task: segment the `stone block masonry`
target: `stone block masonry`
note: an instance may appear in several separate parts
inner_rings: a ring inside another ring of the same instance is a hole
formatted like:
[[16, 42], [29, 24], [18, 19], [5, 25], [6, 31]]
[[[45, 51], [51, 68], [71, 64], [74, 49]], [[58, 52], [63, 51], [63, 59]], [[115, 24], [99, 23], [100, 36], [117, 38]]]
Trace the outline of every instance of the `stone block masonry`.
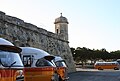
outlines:
[[36, 26], [32, 24], [24, 22], [24, 21], [18, 18], [7, 15], [3, 12], [0, 11], [0, 37], [4, 38], [8, 40], [14, 44], [14, 45], [19, 46], [26, 47], [26, 46], [39, 48], [44, 50], [51, 54], [52, 55], [56, 55], [60, 56], [64, 59], [65, 59], [66, 62], [68, 66], [69, 72], [73, 72], [76, 71], [75, 68], [73, 59], [71, 51], [69, 46], [69, 42], [65, 40], [60, 36], [54, 33], [48, 31], [42, 28]]

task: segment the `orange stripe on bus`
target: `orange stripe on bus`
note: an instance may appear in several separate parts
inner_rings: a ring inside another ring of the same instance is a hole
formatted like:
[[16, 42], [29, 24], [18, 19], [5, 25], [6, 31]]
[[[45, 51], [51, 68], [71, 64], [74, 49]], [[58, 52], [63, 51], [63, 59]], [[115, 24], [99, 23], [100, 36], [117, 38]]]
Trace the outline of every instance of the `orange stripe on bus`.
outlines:
[[2, 69], [4, 70], [0, 69], [1, 78], [2, 77], [11, 77], [15, 76], [15, 74], [17, 70], [6, 70]]
[[57, 67], [57, 69], [65, 69], [67, 67]]
[[55, 67], [25, 67], [24, 70], [27, 71], [32, 72], [35, 71], [33, 72], [45, 71], [54, 71], [55, 69]]

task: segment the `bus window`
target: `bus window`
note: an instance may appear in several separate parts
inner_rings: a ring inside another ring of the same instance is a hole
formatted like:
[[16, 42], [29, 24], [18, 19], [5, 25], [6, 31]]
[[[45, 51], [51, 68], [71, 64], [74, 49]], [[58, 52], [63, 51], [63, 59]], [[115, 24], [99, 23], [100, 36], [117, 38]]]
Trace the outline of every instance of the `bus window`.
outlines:
[[36, 66], [39, 67], [49, 66], [53, 66], [53, 64], [49, 61], [43, 58], [39, 59], [38, 59], [36, 63]]
[[67, 67], [64, 61], [58, 61], [55, 63], [57, 67]]
[[[0, 51], [0, 60], [3, 65], [7, 67], [11, 66], [12, 63], [12, 67], [23, 67], [23, 65], [21, 61], [19, 61], [20, 59], [19, 55], [16, 53], [4, 51]], [[14, 63], [14, 64], [13, 65], [13, 63]]]

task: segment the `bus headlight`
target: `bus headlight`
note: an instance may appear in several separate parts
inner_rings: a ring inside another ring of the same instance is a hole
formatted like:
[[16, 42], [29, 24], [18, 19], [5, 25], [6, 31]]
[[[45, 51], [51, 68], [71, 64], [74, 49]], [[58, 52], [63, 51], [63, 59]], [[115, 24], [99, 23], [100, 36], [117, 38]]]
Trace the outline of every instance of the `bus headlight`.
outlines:
[[16, 79], [19, 80], [23, 80], [24, 78], [24, 74], [23, 70], [18, 70], [16, 76], [17, 74]]

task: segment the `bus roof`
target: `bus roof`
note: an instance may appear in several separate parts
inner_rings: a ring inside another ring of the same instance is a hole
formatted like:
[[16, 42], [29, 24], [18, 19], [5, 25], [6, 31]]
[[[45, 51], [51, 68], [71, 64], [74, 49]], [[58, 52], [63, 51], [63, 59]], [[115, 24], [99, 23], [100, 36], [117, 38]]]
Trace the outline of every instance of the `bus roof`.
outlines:
[[34, 59], [39, 59], [44, 57], [46, 56], [50, 56], [54, 57], [45, 51], [41, 49], [30, 47], [20, 47], [22, 50], [21, 54], [24, 55], [32, 55], [36, 58]]
[[119, 63], [115, 61], [110, 61], [112, 62], [96, 62], [96, 64], [103, 63]]
[[13, 52], [18, 53], [20, 53], [22, 51], [21, 48], [14, 46], [12, 43], [5, 39], [1, 38], [0, 39], [0, 50], [5, 51]]
[[12, 43], [7, 40], [6, 40], [2, 38], [0, 38], [0, 45], [7, 45], [14, 46]]
[[63, 59], [59, 56], [55, 56], [54, 60], [55, 62], [59, 61], [63, 61]]

